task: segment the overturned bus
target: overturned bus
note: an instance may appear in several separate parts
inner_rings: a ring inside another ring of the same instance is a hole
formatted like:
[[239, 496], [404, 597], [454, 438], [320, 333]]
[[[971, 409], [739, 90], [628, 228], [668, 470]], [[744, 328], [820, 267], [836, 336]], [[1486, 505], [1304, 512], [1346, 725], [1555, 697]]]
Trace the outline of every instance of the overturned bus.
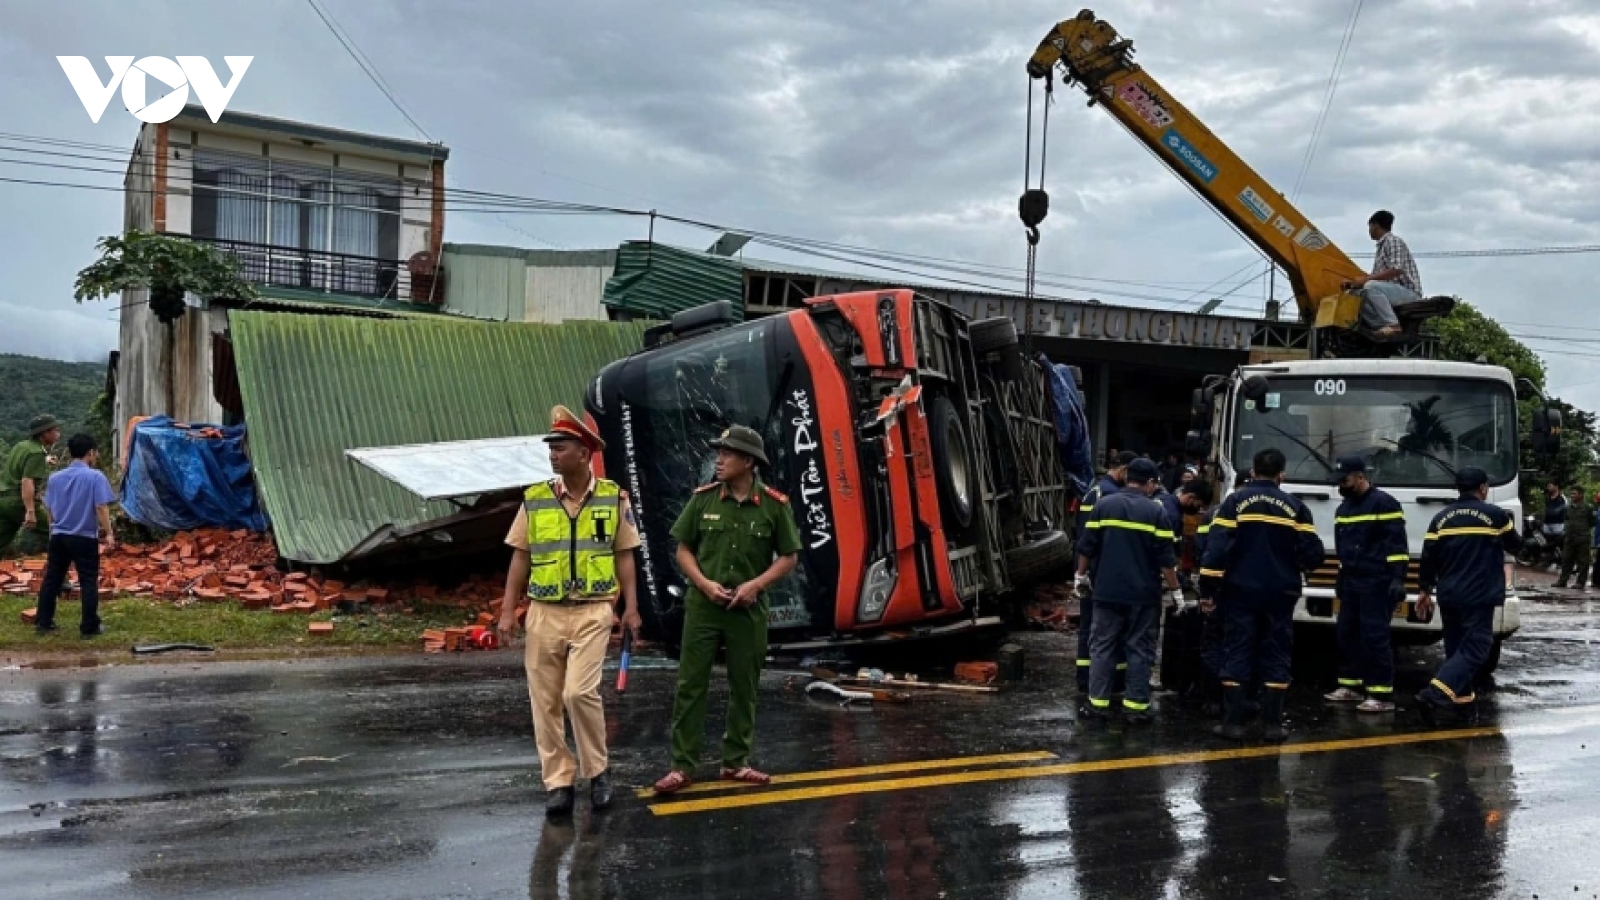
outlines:
[[812, 298], [803, 309], [735, 325], [728, 302], [687, 310], [646, 335], [644, 350], [604, 368], [590, 384], [585, 409], [607, 443], [602, 468], [632, 495], [642, 532], [639, 585], [645, 637], [674, 645], [681, 634], [684, 581], [676, 569], [670, 528], [697, 486], [711, 481], [713, 440], [732, 424], [747, 425], [762, 434], [771, 465], [761, 478], [788, 495], [804, 544], [797, 570], [765, 596], [773, 649], [852, 646], [978, 631], [1003, 625], [1010, 603], [1033, 585], [1068, 576], [1073, 554], [1066, 521], [1078, 487], [1063, 465], [1058, 415], [1083, 415], [1072, 371], [1025, 356], [1011, 318], [971, 320], [954, 308], [905, 289]]

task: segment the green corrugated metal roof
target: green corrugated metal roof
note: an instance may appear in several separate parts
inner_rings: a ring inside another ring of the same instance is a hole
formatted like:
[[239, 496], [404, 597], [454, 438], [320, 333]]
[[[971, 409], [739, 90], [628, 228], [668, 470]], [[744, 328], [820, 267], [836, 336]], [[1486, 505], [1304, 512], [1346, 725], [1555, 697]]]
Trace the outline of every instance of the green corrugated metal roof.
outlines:
[[441, 502], [425, 503], [343, 454], [346, 449], [544, 433], [550, 408], [558, 402], [580, 410], [587, 383], [602, 366], [639, 349], [645, 325], [598, 322], [484, 324], [444, 318], [383, 319], [234, 311], [229, 315], [254, 469], [281, 555], [307, 563], [334, 563], [386, 526], [407, 527], [451, 515], [457, 507]]
[[643, 318], [667, 319], [674, 313], [702, 304], [725, 300], [732, 302], [736, 316], [743, 316], [743, 265], [736, 259], [715, 256], [644, 241], [623, 243], [619, 248], [614, 273], [605, 286], [603, 302], [609, 308]]

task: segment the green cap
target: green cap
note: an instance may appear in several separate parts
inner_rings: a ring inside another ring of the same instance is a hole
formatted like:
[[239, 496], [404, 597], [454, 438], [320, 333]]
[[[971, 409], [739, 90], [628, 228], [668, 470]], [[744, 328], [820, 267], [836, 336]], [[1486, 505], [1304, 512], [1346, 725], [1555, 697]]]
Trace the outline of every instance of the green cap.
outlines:
[[769, 465], [764, 449], [764, 443], [760, 435], [754, 429], [740, 425], [732, 425], [718, 437], [709, 443], [713, 448], [728, 449], [749, 455], [764, 465]]
[[60, 428], [62, 423], [52, 415], [42, 414], [33, 418], [29, 424], [29, 432], [30, 438], [35, 438], [52, 429]]

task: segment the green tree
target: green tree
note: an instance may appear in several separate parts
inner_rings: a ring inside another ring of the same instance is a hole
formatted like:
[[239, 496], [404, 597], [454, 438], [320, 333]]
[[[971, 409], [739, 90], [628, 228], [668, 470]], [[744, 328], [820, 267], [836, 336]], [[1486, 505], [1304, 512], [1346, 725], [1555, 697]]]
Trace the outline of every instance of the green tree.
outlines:
[[[1546, 385], [1546, 367], [1537, 353], [1511, 336], [1501, 325], [1464, 301], [1458, 304], [1449, 316], [1434, 321], [1434, 329], [1439, 341], [1439, 354], [1442, 359], [1465, 362], [1483, 361], [1509, 369], [1515, 377], [1531, 382], [1542, 392]], [[1551, 479], [1565, 486], [1588, 484], [1591, 467], [1600, 456], [1600, 423], [1593, 414], [1551, 396], [1550, 407], [1562, 411], [1564, 427], [1560, 452], [1552, 459], [1539, 460], [1525, 447], [1521, 453], [1521, 468], [1532, 475], [1523, 481], [1523, 500], [1530, 510], [1542, 509], [1544, 499], [1543, 485]], [[1519, 418], [1525, 434], [1535, 410], [1541, 405], [1539, 399], [1518, 384]]]
[[185, 314], [185, 294], [243, 302], [257, 298], [256, 287], [239, 276], [236, 263], [211, 245], [179, 237], [131, 231], [126, 234], [102, 237], [96, 245], [101, 257], [78, 273], [75, 291], [77, 301], [101, 299], [131, 290], [148, 290], [150, 309], [165, 326], [162, 366], [167, 389], [168, 414], [177, 415], [173, 381], [174, 322]]

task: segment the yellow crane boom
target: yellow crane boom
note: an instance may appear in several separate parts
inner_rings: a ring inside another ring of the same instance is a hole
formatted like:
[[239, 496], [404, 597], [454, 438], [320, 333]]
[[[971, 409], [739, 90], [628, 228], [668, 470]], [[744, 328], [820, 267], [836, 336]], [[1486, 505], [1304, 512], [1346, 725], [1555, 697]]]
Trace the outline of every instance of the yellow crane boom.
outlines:
[[1365, 272], [1287, 200], [1132, 59], [1133, 43], [1087, 9], [1052, 29], [1029, 60], [1027, 70], [1032, 78], [1047, 80], [1058, 65], [1067, 83], [1079, 86], [1090, 96], [1090, 103], [1107, 111], [1286, 273], [1303, 320], [1321, 327], [1353, 328], [1358, 321], [1361, 299], [1343, 290], [1342, 283]]

